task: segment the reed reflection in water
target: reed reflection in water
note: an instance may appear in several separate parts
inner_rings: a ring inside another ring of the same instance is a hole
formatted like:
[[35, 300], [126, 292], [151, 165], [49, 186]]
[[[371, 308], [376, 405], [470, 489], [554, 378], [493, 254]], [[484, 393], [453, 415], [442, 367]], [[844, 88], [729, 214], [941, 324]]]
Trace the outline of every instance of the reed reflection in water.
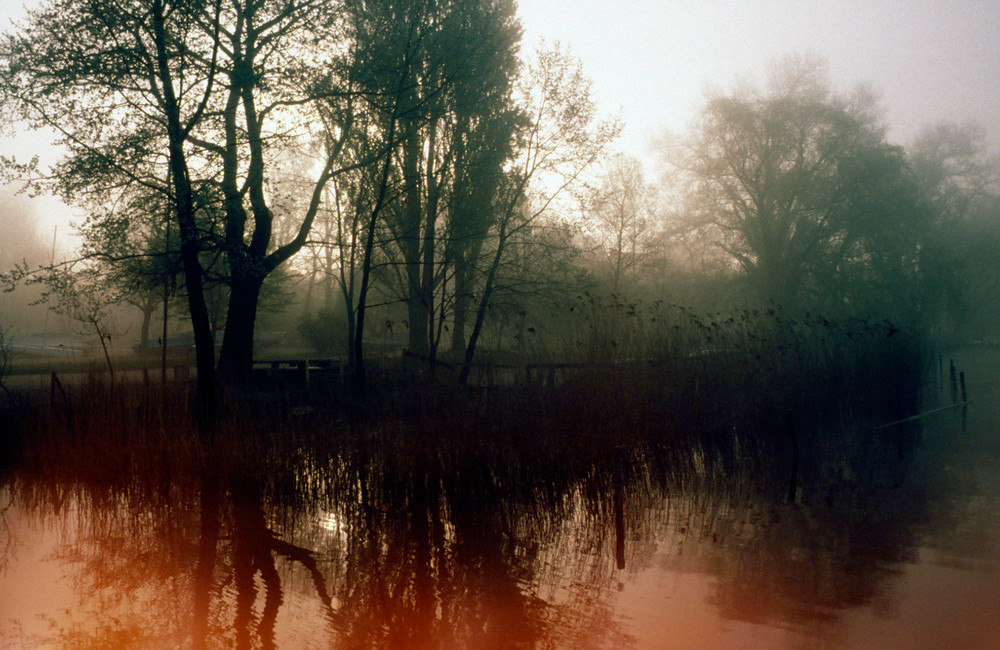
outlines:
[[[999, 565], [981, 549], [998, 545], [995, 423], [993, 409], [971, 410], [965, 434], [954, 411], [880, 430], [873, 425], [913, 413], [939, 389], [921, 390], [917, 357], [904, 347], [879, 358], [875, 344], [850, 358], [828, 345], [757, 355], [678, 355], [670, 364], [609, 367], [551, 386], [510, 387], [474, 396], [420, 382], [414, 390], [382, 393], [377, 416], [357, 421], [315, 409], [304, 424], [265, 399], [257, 410], [220, 427], [211, 442], [170, 421], [166, 398], [93, 385], [72, 412], [27, 413], [20, 460], [6, 468], [1, 483], [0, 640], [11, 647], [383, 648], [518, 647], [595, 648], [843, 645], [847, 647], [899, 646], [900, 631], [890, 634], [895, 588], [920, 583], [926, 557], [960, 558], [980, 578]], [[984, 404], [1000, 403], [989, 364], [970, 374], [970, 392]], [[982, 639], [1000, 638], [982, 615], [966, 625]], [[979, 531], [963, 552], [945, 550], [969, 529]], [[975, 591], [987, 603], [1000, 589]], [[900, 341], [873, 330], [874, 341]], [[898, 383], [878, 382], [885, 369]]]
[[[265, 472], [230, 466], [120, 476], [117, 480], [58, 480], [24, 468], [3, 488], [4, 519], [8, 535], [3, 584], [6, 643], [26, 647], [472, 647], [648, 647], [653, 632], [674, 640], [711, 638], [712, 630], [636, 630], [631, 618], [651, 595], [636, 585], [651, 573], [704, 576], [706, 621], [717, 627], [725, 620], [763, 625], [754, 634], [820, 633], [847, 610], [875, 602], [900, 563], [912, 562], [932, 514], [927, 493], [937, 476], [924, 456], [891, 440], [854, 441], [858, 449], [837, 449], [836, 461], [813, 466], [795, 504], [784, 499], [784, 463], [743, 462], [721, 444], [701, 444], [694, 453], [663, 445], [560, 461], [557, 454], [514, 455], [507, 449], [411, 444], [399, 429], [366, 434], [327, 452], [301, 451], [292, 463], [270, 459]], [[56, 584], [44, 601], [19, 603], [16, 594], [37, 592], [36, 584]], [[617, 536], [614, 492], [619, 493], [625, 536]], [[618, 544], [623, 547], [625, 569], [618, 569]], [[682, 600], [699, 593], [672, 595]]]

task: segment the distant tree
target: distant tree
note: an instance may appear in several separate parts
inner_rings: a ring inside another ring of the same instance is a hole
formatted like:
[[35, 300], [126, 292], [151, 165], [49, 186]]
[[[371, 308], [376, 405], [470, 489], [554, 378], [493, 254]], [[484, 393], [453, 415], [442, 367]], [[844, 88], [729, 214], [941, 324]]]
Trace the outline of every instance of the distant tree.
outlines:
[[921, 184], [927, 193], [941, 219], [963, 219], [979, 208], [979, 202], [986, 203], [1000, 190], [1000, 157], [988, 150], [986, 129], [974, 122], [959, 125], [949, 122], [939, 122], [922, 128], [909, 149], [910, 160]]
[[997, 336], [1000, 332], [996, 326], [1000, 312], [1000, 222], [1000, 157], [989, 150], [985, 130], [976, 123], [958, 124], [940, 122], [923, 128], [909, 148], [910, 159], [932, 211], [934, 233], [925, 244], [922, 261], [931, 297], [937, 300], [943, 319], [940, 324], [945, 334], [966, 337]]
[[931, 233], [931, 214], [916, 178], [902, 148], [876, 142], [864, 144], [844, 154], [837, 162], [835, 182], [824, 198], [829, 220], [836, 228], [835, 236], [821, 248], [810, 271], [816, 306], [834, 313], [846, 312], [861, 316], [884, 318], [923, 328], [930, 317], [923, 271], [923, 252]]
[[641, 161], [633, 157], [620, 154], [611, 159], [600, 177], [598, 186], [592, 189], [586, 199], [583, 228], [593, 241], [602, 265], [610, 279], [610, 290], [616, 294], [623, 289], [623, 280], [633, 286], [642, 265], [651, 257], [653, 245], [658, 234], [653, 214], [654, 198], [654, 189], [645, 182]]
[[764, 92], [750, 88], [710, 96], [690, 135], [671, 146], [669, 158], [686, 180], [686, 219], [689, 229], [712, 241], [736, 264], [759, 299], [779, 305], [835, 304], [848, 309], [875, 302], [863, 294], [889, 278], [912, 277], [921, 235], [921, 215], [915, 182], [901, 149], [888, 145], [872, 98], [864, 92], [846, 96], [832, 94], [823, 62], [807, 59], [785, 59], [773, 73]]
[[[135, 306], [142, 314], [139, 336], [140, 347], [148, 345], [154, 312], [170, 302], [176, 292], [178, 275], [181, 271], [176, 230], [169, 232], [169, 224], [172, 220], [172, 204], [160, 193], [140, 192], [141, 193], [121, 196], [119, 205], [110, 214], [103, 212], [91, 213], [77, 229], [82, 240], [80, 256], [91, 261], [100, 272], [106, 287], [121, 301]], [[158, 213], [162, 216], [157, 222], [152, 216]]]
[[590, 80], [584, 74], [581, 62], [565, 49], [558, 46], [540, 46], [526, 66], [515, 91], [515, 102], [526, 118], [516, 135], [513, 162], [498, 189], [496, 221], [492, 227], [495, 246], [483, 259], [476, 311], [459, 376], [460, 384], [467, 381], [488, 308], [499, 285], [507, 246], [526, 231], [537, 225], [542, 218], [579, 180], [581, 175], [601, 158], [620, 133], [622, 124], [616, 119], [599, 120]]

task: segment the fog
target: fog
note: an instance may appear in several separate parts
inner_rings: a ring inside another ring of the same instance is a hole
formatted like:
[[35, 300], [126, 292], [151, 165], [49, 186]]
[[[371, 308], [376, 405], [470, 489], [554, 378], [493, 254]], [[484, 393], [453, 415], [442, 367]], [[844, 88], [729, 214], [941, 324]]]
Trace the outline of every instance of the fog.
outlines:
[[[26, 263], [33, 268], [51, 262], [51, 239], [47, 246], [38, 228], [39, 216], [36, 208], [41, 204], [27, 196], [16, 194], [9, 188], [0, 195], [0, 232], [4, 232], [3, 241], [0, 245], [0, 272], [7, 272], [16, 265]], [[0, 292], [0, 327], [12, 334], [22, 334], [42, 329], [46, 311], [44, 307], [31, 305], [39, 296], [39, 289], [20, 287], [15, 292]]]
[[[579, 274], [573, 282], [531, 257], [516, 261], [517, 282], [530, 288], [531, 301], [497, 298], [497, 317], [488, 323], [487, 334], [499, 340], [519, 327], [538, 327], [557, 302], [582, 290], [608, 291], [643, 300], [670, 300], [711, 310], [746, 301], [747, 289], [728, 280], [751, 275], [759, 260], [738, 257], [731, 244], [692, 228], [692, 204], [676, 174], [678, 159], [667, 151], [691, 140], [711, 98], [764, 89], [782, 61], [794, 56], [821, 62], [824, 91], [843, 99], [862, 87], [872, 100], [873, 125], [885, 128], [885, 143], [915, 152], [927, 130], [944, 123], [977, 135], [974, 143], [976, 164], [986, 165], [1000, 136], [1000, 106], [995, 93], [1000, 84], [1000, 8], [993, 2], [829, 2], [816, 6], [782, 0], [747, 5], [735, 2], [633, 2], [626, 5], [598, 1], [522, 0], [516, 10], [524, 32], [518, 47], [521, 62], [529, 62], [536, 51], [556, 43], [582, 64], [598, 119], [620, 118], [620, 132], [602, 152], [601, 160], [580, 172], [578, 182], [554, 199], [544, 216], [548, 235], [573, 244], [562, 253], [549, 255], [552, 266]], [[264, 327], [292, 331], [316, 329], [319, 308], [331, 322], [347, 325], [335, 308], [341, 263], [329, 258], [329, 234], [337, 228], [320, 215], [318, 223], [328, 233], [283, 265], [284, 312], [266, 304], [259, 317]], [[69, 208], [50, 196], [33, 199], [13, 193], [13, 185], [4, 192], [3, 228], [11, 234], [0, 247], [2, 271], [24, 258], [39, 266], [50, 256], [50, 232], [58, 231], [57, 258], [70, 259], [82, 241], [70, 223], [83, 223], [98, 207], [82, 202]], [[958, 336], [986, 336], [992, 317], [992, 268], [975, 269], [988, 262], [983, 243], [993, 237], [981, 203], [968, 233], [956, 235], [940, 266], [964, 264], [966, 277], [977, 276], [979, 287], [966, 287], [962, 305], [933, 328]], [[29, 130], [23, 122], [6, 121], [0, 154], [23, 161], [40, 154], [44, 166], [60, 159], [50, 129]], [[642, 187], [629, 200], [641, 225], [619, 230], [617, 247], [609, 244], [615, 224], [599, 213], [615, 190], [612, 169], [631, 164]], [[393, 323], [413, 321], [412, 296], [385, 276], [376, 278], [376, 318], [383, 336]], [[4, 297], [3, 325], [24, 328], [31, 296], [21, 288], [20, 293]], [[562, 181], [540, 173], [531, 186], [539, 197]], [[276, 232], [290, 238], [297, 223], [277, 210]], [[0, 9], [0, 21], [24, 19], [23, 6], [7, 4]], [[285, 204], [303, 203], [306, 193], [276, 186], [267, 191], [291, 197]], [[183, 329], [186, 307], [177, 296], [177, 329]], [[124, 307], [128, 323], [141, 320], [134, 307]], [[224, 304], [212, 318], [220, 329], [225, 321]], [[980, 252], [965, 256], [960, 248], [974, 242]], [[457, 331], [452, 314], [437, 323]], [[510, 314], [530, 314], [520, 326]], [[296, 174], [284, 161], [281, 174]], [[329, 350], [329, 341], [312, 343]], [[554, 252], [553, 240], [542, 247]]]
[[[652, 164], [656, 158], [649, 145], [665, 129], [676, 133], [686, 128], [701, 104], [706, 86], [728, 86], [739, 79], [762, 79], [773, 58], [796, 53], [813, 53], [829, 61], [835, 84], [840, 88], [866, 82], [882, 94], [893, 141], [907, 145], [924, 125], [940, 120], [963, 122], [973, 119], [986, 126], [993, 148], [1000, 144], [1000, 105], [996, 90], [1000, 85], [1000, 41], [1000, 6], [989, 0], [921, 0], [912, 2], [839, 0], [816, 3], [774, 0], [749, 4], [730, 0], [638, 0], [624, 4], [599, 0], [519, 0], [518, 5], [524, 29], [523, 50], [533, 48], [540, 40], [559, 41], [571, 46], [593, 80], [601, 106], [607, 113], [622, 109], [626, 124], [620, 147]], [[23, 6], [37, 6], [37, 0], [16, 1], [0, 5], [0, 27], [23, 16]], [[36, 153], [44, 138], [21, 131], [22, 146], [5, 141], [5, 154], [17, 146], [23, 154]]]
[[1000, 297], [1000, 4], [913, 2], [455, 0], [148, 2], [53, 0], [0, 42], [0, 295], [0, 540], [0, 646], [450, 647], [912, 647], [1000, 647], [994, 612], [964, 604], [997, 601]]
[[912, 2], [840, 0], [812, 3], [781, 0], [747, 3], [722, 0], [660, 2], [644, 0], [622, 4], [593, 0], [520, 0], [527, 44], [542, 38], [569, 43], [583, 60], [606, 110], [622, 109], [627, 124], [621, 146], [652, 163], [656, 153], [648, 151], [649, 143], [665, 129], [676, 133], [686, 129], [696, 114], [707, 87], [728, 87], [740, 80], [761, 81], [775, 57], [810, 52], [828, 61], [834, 85], [843, 88], [866, 83], [882, 95], [892, 141], [908, 145], [924, 125], [941, 120], [960, 122], [975, 120], [987, 127], [993, 148], [1000, 144], [1000, 107], [996, 90], [1000, 85], [1000, 44], [994, 36], [1000, 31], [1000, 6], [987, 0], [921, 0]]

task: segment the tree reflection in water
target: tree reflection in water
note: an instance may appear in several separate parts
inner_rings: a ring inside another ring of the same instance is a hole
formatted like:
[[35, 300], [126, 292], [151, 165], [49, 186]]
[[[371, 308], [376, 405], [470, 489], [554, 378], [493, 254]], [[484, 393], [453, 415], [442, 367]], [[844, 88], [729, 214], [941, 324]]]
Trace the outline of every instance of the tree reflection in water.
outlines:
[[[796, 504], [785, 501], [786, 462], [779, 448], [685, 442], [633, 446], [616, 467], [611, 448], [592, 447], [575, 456], [546, 451], [542, 442], [517, 455], [504, 445], [432, 444], [430, 435], [409, 436], [403, 427], [351, 437], [323, 451], [310, 447], [273, 455], [257, 465], [223, 463], [158, 471], [102, 472], [99, 480], [81, 473], [54, 481], [44, 465], [16, 472], [5, 490], [13, 544], [31, 536], [51, 545], [53, 569], [69, 581], [76, 600], [43, 613], [46, 625], [22, 616], [4, 635], [4, 642], [75, 647], [407, 647], [627, 647], [634, 644], [620, 590], [634, 575], [653, 567], [697, 572], [715, 577], [710, 603], [721, 617], [777, 625], [805, 625], [834, 619], [840, 610], [871, 602], [892, 565], [914, 557], [919, 529], [928, 519], [926, 487], [935, 475], [925, 467], [912, 471], [920, 456], [897, 440], [844, 436], [850, 445], [809, 449], [805, 485]], [[621, 485], [625, 570], [616, 567], [615, 484]]]

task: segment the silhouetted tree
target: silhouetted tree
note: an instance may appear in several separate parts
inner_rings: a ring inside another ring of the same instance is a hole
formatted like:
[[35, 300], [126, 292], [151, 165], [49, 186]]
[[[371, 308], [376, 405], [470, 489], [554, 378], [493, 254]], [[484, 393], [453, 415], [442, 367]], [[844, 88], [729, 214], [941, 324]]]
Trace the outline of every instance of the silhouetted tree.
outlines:
[[[174, 208], [197, 353], [200, 411], [207, 422], [214, 399], [214, 346], [202, 287], [201, 236], [195, 216], [195, 196], [200, 184], [211, 183], [224, 198], [225, 219], [223, 245], [231, 282], [226, 331], [218, 364], [226, 377], [238, 381], [248, 374], [260, 288], [265, 277], [302, 247], [310, 230], [326, 183], [336, 172], [340, 149], [352, 130], [348, 48], [332, 46], [345, 36], [341, 4], [315, 1], [296, 3], [153, 0], [149, 5], [126, 5], [113, 1], [56, 0], [33, 12], [17, 33], [6, 34], [0, 47], [3, 107], [31, 125], [54, 128], [68, 155], [48, 175], [35, 180], [55, 186], [66, 199], [81, 203], [123, 187], [142, 185], [168, 196]], [[273, 240], [275, 221], [267, 179], [276, 154], [294, 148], [317, 159], [310, 199], [292, 239], [278, 243]], [[312, 119], [329, 125], [319, 143], [306, 127]]]
[[601, 175], [598, 186], [592, 189], [586, 200], [583, 228], [594, 241], [601, 266], [610, 278], [610, 289], [614, 294], [622, 290], [622, 281], [627, 280], [634, 285], [640, 266], [651, 256], [651, 249], [657, 234], [653, 213], [654, 191], [645, 181], [641, 162], [633, 157], [620, 154], [612, 159]]
[[738, 267], [760, 299], [786, 307], [807, 300], [850, 307], [861, 295], [847, 286], [858, 282], [870, 288], [890, 275], [913, 275], [921, 226], [915, 181], [900, 149], [887, 144], [872, 98], [863, 91], [846, 97], [832, 94], [823, 62], [807, 59], [785, 59], [773, 73], [765, 90], [742, 88], [730, 94], [710, 96], [690, 135], [672, 147], [669, 156], [687, 180], [686, 224], [716, 244]]
[[[387, 205], [382, 217], [391, 237], [386, 252], [399, 266], [400, 294], [407, 307], [410, 350], [422, 355], [431, 355], [438, 345], [434, 327], [442, 300], [448, 264], [449, 233], [466, 238], [478, 211], [489, 212], [492, 196], [475, 189], [477, 185], [496, 186], [504, 161], [508, 159], [514, 124], [509, 89], [517, 71], [516, 51], [521, 32], [512, 1], [493, 0], [485, 2], [404, 2], [396, 7], [394, 31], [411, 40], [396, 68], [403, 73], [395, 142], [388, 153], [394, 160], [393, 177], [400, 183], [398, 198]], [[455, 193], [469, 194], [479, 191], [481, 202], [475, 207], [454, 202]], [[490, 168], [484, 168], [484, 159], [490, 160]]]
[[1000, 311], [1000, 266], [997, 255], [1000, 243], [1000, 158], [988, 150], [985, 130], [974, 122], [962, 125], [940, 122], [923, 128], [910, 147], [910, 159], [932, 211], [934, 234], [926, 243], [922, 258], [930, 297], [937, 300], [942, 319], [939, 323], [945, 334], [966, 337], [995, 336], [997, 316]]

